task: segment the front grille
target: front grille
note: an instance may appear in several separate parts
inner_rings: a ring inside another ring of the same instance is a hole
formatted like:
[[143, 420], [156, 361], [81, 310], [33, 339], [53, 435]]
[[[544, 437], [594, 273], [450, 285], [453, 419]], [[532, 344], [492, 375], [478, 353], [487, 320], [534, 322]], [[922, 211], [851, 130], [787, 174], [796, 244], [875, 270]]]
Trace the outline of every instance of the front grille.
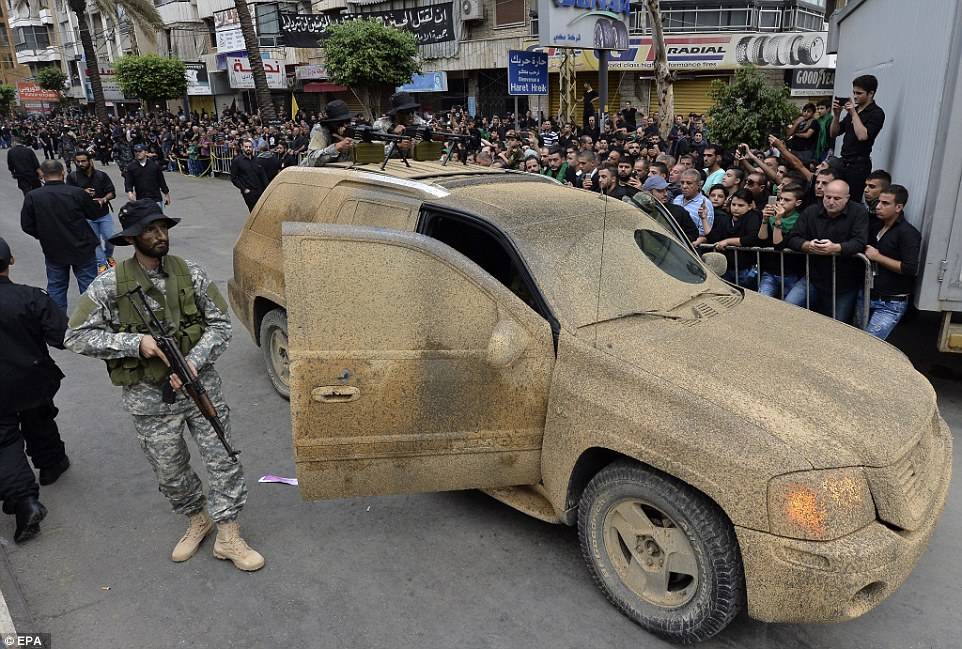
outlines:
[[[934, 495], [939, 481], [934, 474], [939, 465], [939, 460], [935, 455], [936, 431], [930, 428], [913, 447], [896, 462], [888, 467], [866, 469], [869, 479], [879, 518], [886, 523], [913, 532], [926, 517], [928, 506]], [[939, 423], [936, 417], [935, 426]]]

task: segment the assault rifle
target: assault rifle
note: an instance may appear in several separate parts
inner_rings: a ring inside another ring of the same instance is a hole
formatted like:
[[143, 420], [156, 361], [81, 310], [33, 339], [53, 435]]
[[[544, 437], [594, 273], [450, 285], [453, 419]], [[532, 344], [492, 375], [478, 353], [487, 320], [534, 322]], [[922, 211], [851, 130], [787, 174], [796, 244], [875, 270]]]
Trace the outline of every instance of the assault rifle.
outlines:
[[[139, 285], [133, 289], [119, 295], [118, 297], [127, 297], [138, 316], [167, 359], [172, 374], [178, 376], [183, 385], [183, 389], [210, 424], [233, 462], [237, 463], [237, 456], [240, 452], [232, 448], [226, 438], [226, 432], [219, 419], [217, 411], [199, 378], [192, 376], [188, 363], [174, 340], [168, 331], [166, 323], [160, 320], [149, 306], [144, 289]], [[132, 298], [138, 296], [140, 305]], [[165, 383], [165, 388], [169, 388], [169, 383]]]
[[[397, 146], [400, 142], [415, 140], [442, 140], [448, 143], [448, 150], [441, 164], [446, 165], [449, 160], [452, 148], [449, 143], [453, 140], [468, 142], [474, 140], [473, 136], [445, 131], [434, 130], [427, 126], [407, 127], [404, 134], [386, 133], [374, 130], [370, 127], [361, 125], [346, 128], [343, 136], [367, 142], [379, 141], [388, 143], [386, 150], [384, 161], [381, 166], [382, 171], [385, 167], [387, 162], [397, 149], [399, 150], [402, 161], [408, 166], [407, 156]], [[466, 157], [463, 162], [467, 164]]]

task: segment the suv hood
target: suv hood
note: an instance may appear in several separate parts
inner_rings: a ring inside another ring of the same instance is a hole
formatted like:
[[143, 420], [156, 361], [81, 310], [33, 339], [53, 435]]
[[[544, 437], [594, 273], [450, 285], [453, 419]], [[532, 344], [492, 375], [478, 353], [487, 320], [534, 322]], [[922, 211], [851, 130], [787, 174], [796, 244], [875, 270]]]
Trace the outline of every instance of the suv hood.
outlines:
[[771, 433], [819, 469], [849, 466], [886, 466], [897, 460], [931, 423], [936, 404], [934, 389], [899, 350], [854, 328], [794, 306], [749, 292], [740, 303], [714, 316], [690, 320], [671, 320], [649, 316], [629, 317], [583, 328], [578, 336], [595, 334], [597, 348], [645, 372], [669, 381], [696, 398], [708, 400]]

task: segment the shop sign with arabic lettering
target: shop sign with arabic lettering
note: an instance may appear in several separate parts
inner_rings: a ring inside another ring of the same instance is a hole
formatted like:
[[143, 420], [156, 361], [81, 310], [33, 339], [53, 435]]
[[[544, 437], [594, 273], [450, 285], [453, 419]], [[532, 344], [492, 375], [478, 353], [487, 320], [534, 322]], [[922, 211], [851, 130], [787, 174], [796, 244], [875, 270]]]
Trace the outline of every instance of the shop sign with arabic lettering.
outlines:
[[[237, 89], [251, 89], [255, 88], [250, 62], [248, 56], [227, 56], [226, 61], [230, 87]], [[264, 58], [263, 62], [269, 89], [287, 89], [283, 62], [278, 59]]]

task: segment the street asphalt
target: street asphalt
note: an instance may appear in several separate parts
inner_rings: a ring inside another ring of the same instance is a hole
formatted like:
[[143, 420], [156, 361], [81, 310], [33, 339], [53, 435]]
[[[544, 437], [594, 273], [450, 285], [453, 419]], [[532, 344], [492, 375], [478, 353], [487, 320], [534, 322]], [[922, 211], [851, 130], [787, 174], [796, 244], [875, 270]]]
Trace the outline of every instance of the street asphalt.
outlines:
[[[58, 395], [59, 423], [73, 465], [56, 484], [41, 489], [41, 499], [49, 511], [40, 535], [21, 546], [12, 543], [13, 517], [0, 517], [0, 586], [6, 606], [0, 606], [0, 631], [47, 632], [58, 649], [210, 647], [393, 648], [668, 647], [623, 617], [594, 586], [582, 559], [576, 530], [536, 521], [475, 491], [302, 503], [296, 486], [257, 483], [264, 474], [294, 477], [288, 403], [275, 394], [265, 373], [260, 350], [238, 324], [230, 348], [217, 364], [232, 411], [233, 433], [248, 479], [251, 496], [240, 520], [245, 538], [267, 558], [264, 570], [249, 574], [211, 556], [212, 538], [185, 564], [170, 562], [170, 550], [184, 531], [184, 519], [171, 513], [138, 446], [129, 416], [121, 409], [120, 390], [110, 385], [102, 363], [59, 350], [52, 354], [67, 376]], [[740, 616], [727, 631], [702, 646], [713, 648], [955, 648], [959, 646], [962, 571], [957, 540], [962, 537], [962, 509], [957, 479], [933, 541], [909, 580], [881, 606], [853, 622], [834, 625], [768, 625]], [[232, 273], [231, 249], [248, 214], [240, 195], [226, 179], [197, 179], [168, 174], [173, 201], [167, 213], [184, 219], [171, 233], [171, 251], [201, 263], [226, 295], [226, 281]], [[962, 430], [962, 357], [934, 351], [936, 320], [925, 313], [900, 326], [892, 338], [937, 388], [942, 413], [955, 431]], [[46, 286], [40, 244], [19, 230], [21, 194], [8, 174], [0, 174], [0, 231], [17, 257], [10, 276], [16, 282]], [[122, 183], [115, 165], [105, 168], [118, 186]], [[78, 302], [75, 284], [69, 296], [71, 308]], [[955, 444], [955, 465], [959, 466], [960, 444]]]

